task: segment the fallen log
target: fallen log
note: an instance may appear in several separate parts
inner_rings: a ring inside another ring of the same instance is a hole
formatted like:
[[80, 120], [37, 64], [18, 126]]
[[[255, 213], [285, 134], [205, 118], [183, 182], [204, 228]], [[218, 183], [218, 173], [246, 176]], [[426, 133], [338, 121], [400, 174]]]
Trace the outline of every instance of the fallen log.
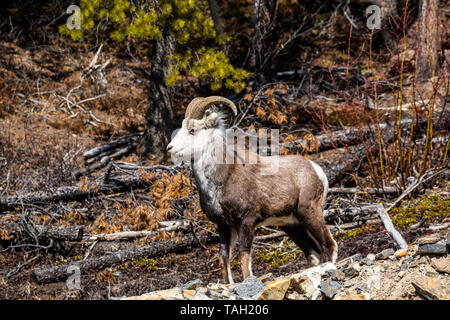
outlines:
[[[80, 186], [66, 186], [58, 188], [52, 192], [44, 191], [33, 192], [21, 195], [10, 196], [5, 199], [0, 199], [0, 212], [12, 210], [22, 205], [31, 204], [43, 204], [61, 201], [77, 201], [97, 196], [101, 194], [110, 194], [120, 192], [128, 191], [132, 189], [142, 188], [150, 184], [139, 177], [121, 176], [121, 177], [110, 179], [109, 183], [98, 185], [92, 184], [85, 190], [80, 190]], [[158, 173], [155, 178], [159, 177]]]
[[368, 220], [372, 218], [377, 215], [377, 209], [378, 209], [377, 205], [373, 205], [369, 204], [370, 205], [365, 205], [357, 207], [355, 206], [344, 208], [331, 208], [324, 211], [324, 218], [326, 222], [330, 224], [352, 222], [363, 222]]
[[152, 237], [156, 235], [160, 232], [171, 232], [180, 230], [187, 229], [188, 223], [185, 221], [177, 221], [169, 226], [154, 230], [150, 231], [145, 230], [143, 231], [127, 231], [105, 234], [99, 234], [88, 237], [83, 241], [93, 242], [91, 241], [110, 241], [123, 240], [127, 240], [146, 237]]
[[[357, 171], [361, 164], [365, 162], [368, 154], [378, 155], [380, 146], [378, 137], [376, 135], [371, 137], [372, 139], [358, 145], [330, 151], [325, 151], [315, 155], [316, 161], [323, 166], [328, 179], [330, 187], [334, 185], [348, 175]], [[439, 117], [437, 116], [433, 119], [434, 123], [434, 131], [443, 130], [449, 131], [450, 127], [450, 121], [448, 121], [448, 113]], [[397, 137], [396, 131], [394, 126], [387, 126], [383, 131], [381, 129], [382, 143], [387, 144], [392, 143]], [[428, 119], [420, 119], [414, 128], [415, 128], [414, 134], [422, 133], [426, 126]], [[402, 120], [402, 129], [408, 130], [412, 120], [411, 119]]]
[[381, 189], [373, 188], [363, 188], [365, 189], [357, 188], [331, 188], [328, 190], [328, 194], [353, 194], [357, 193], [366, 194], [376, 194], [380, 195], [385, 194], [398, 194], [402, 192], [401, 189], [394, 187], [385, 187]]
[[138, 133], [136, 134], [128, 135], [100, 146], [95, 147], [83, 153], [84, 161], [85, 159], [86, 168], [73, 172], [73, 176], [76, 178], [102, 168], [106, 166], [110, 161], [121, 157], [126, 154], [133, 151], [136, 147], [143, 133]]
[[[315, 153], [347, 146], [359, 145], [365, 141], [377, 141], [378, 137], [378, 130], [380, 130], [380, 134], [386, 139], [391, 140], [396, 136], [397, 128], [397, 124], [385, 123], [381, 123], [378, 125], [368, 125], [360, 127], [354, 127], [323, 134], [316, 136], [310, 136], [285, 143], [280, 144], [280, 146], [289, 149], [287, 150], [303, 153]], [[435, 130], [449, 129], [449, 123], [444, 119], [438, 122], [439, 117], [435, 116], [432, 122], [437, 123]], [[427, 126], [428, 120], [426, 117], [418, 121], [418, 123], [414, 123], [416, 132], [415, 134], [422, 131]], [[412, 119], [408, 118], [401, 121], [401, 129], [404, 131], [410, 131]]]
[[31, 270], [31, 275], [34, 280], [39, 283], [47, 283], [63, 281], [73, 274], [73, 268], [78, 267], [81, 273], [90, 270], [100, 270], [134, 259], [142, 257], [154, 257], [163, 256], [172, 253], [180, 253], [188, 251], [199, 246], [218, 242], [219, 238], [212, 234], [203, 233], [196, 235], [191, 234], [185, 237], [180, 241], [173, 239], [159, 242], [155, 242], [148, 246], [141, 247], [137, 247], [133, 250], [122, 250], [110, 253], [102, 256], [49, 267], [38, 268]]
[[371, 150], [367, 150], [366, 146], [362, 145], [352, 146], [345, 149], [329, 151], [324, 152], [328, 154], [322, 156], [321, 159], [317, 159], [316, 162], [322, 166], [328, 179], [329, 187], [333, 186], [349, 175], [356, 172], [361, 165], [361, 164], [365, 162], [368, 152], [374, 152], [378, 149], [372, 145]]
[[[47, 225], [33, 225], [32, 230], [38, 239], [66, 241], [72, 241], [76, 242], [81, 241], [84, 233], [84, 227], [80, 225], [59, 226]], [[23, 224], [19, 223], [10, 223], [4, 227], [8, 232], [9, 241], [14, 241], [29, 236], [24, 236], [27, 232]]]
[[113, 153], [115, 149], [123, 146], [126, 145], [134, 143], [140, 136], [140, 134], [135, 134], [131, 135], [125, 136], [113, 141], [107, 143], [103, 145], [98, 146], [84, 152], [82, 156], [86, 159], [96, 158], [94, 157], [101, 156], [109, 152]]

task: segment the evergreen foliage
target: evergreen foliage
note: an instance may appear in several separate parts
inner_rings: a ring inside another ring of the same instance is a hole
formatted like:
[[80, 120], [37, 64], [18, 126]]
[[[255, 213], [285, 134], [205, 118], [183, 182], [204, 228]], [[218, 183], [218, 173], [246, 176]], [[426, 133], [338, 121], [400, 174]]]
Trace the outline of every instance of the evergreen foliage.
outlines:
[[213, 20], [204, 14], [207, 10], [206, 2], [201, 0], [161, 0], [157, 2], [153, 0], [142, 0], [138, 1], [126, 0], [80, 0], [81, 16], [80, 14], [81, 29], [69, 29], [66, 24], [59, 26], [60, 34], [70, 36], [73, 40], [78, 41], [93, 34], [100, 23], [107, 26], [107, 36], [112, 40], [119, 43], [129, 39], [135, 42], [141, 42], [155, 40], [161, 37], [163, 28], [168, 26], [175, 37], [177, 42], [176, 52], [167, 52], [171, 62], [170, 74], [166, 79], [166, 85], [174, 85], [180, 73], [186, 72], [202, 80], [211, 80], [211, 90], [218, 90], [224, 87], [239, 92], [245, 87], [245, 82], [248, 72], [243, 69], [233, 67], [223, 52], [218, 49], [221, 44], [231, 41], [228, 36], [218, 37]]

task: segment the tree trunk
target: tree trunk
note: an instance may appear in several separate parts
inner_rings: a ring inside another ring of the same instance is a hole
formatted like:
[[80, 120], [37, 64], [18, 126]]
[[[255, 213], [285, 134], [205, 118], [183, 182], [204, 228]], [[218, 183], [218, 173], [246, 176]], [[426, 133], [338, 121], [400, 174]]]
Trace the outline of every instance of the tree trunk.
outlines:
[[167, 26], [162, 30], [162, 37], [154, 41], [153, 54], [151, 60], [152, 64], [151, 68], [149, 100], [146, 112], [146, 123], [142, 140], [141, 145], [144, 155], [148, 156], [153, 155], [160, 161], [165, 155], [165, 149], [170, 140], [171, 130], [171, 124], [173, 117], [173, 100], [171, 89], [167, 87], [165, 80], [169, 73], [169, 61], [167, 55], [175, 50], [176, 43], [175, 38]]
[[[209, 0], [209, 5], [211, 13], [211, 15], [216, 27], [217, 33], [219, 37], [223, 35], [224, 33], [223, 28], [220, 17], [218, 7], [216, 0]], [[224, 42], [221, 46], [222, 51], [223, 51], [226, 57], [228, 54], [227, 46], [226, 46]]]
[[381, 14], [380, 18], [382, 31], [381, 31], [385, 45], [391, 50], [395, 53], [397, 50], [397, 43], [395, 38], [392, 32], [398, 32], [396, 25], [396, 23], [399, 23], [398, 9], [397, 0], [380, 0], [381, 9], [380, 7]]
[[265, 48], [264, 45], [264, 38], [268, 32], [267, 28], [270, 22], [270, 16], [264, 0], [253, 0], [253, 7], [254, 29], [254, 35], [252, 43], [253, 49], [252, 62], [255, 68], [256, 82], [261, 84], [264, 80], [263, 71], [263, 64]]
[[439, 0], [421, 0], [420, 6], [419, 29], [419, 34], [418, 53], [416, 67], [416, 83], [423, 83], [437, 74], [438, 64], [439, 37], [438, 30], [438, 12]]

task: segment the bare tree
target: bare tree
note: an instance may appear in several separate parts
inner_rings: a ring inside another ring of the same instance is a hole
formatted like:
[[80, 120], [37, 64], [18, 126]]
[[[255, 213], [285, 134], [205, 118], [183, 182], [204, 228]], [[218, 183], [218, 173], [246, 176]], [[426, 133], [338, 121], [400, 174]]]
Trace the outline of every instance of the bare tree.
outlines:
[[419, 30], [419, 34], [418, 53], [416, 67], [416, 82], [421, 83], [425, 82], [430, 78], [436, 75], [439, 65], [438, 59], [439, 41], [438, 9], [439, 5], [439, 0], [421, 0], [420, 3]]
[[380, 10], [380, 20], [382, 28], [382, 34], [384, 42], [394, 53], [397, 49], [397, 43], [393, 33], [396, 29], [396, 21], [399, 22], [398, 7], [398, 0], [379, 0]]
[[[218, 36], [222, 36], [224, 33], [223, 28], [220, 17], [219, 12], [218, 6], [216, 0], [209, 0], [209, 5], [211, 13], [211, 15], [216, 27]], [[222, 43], [221, 48], [225, 55], [228, 55], [227, 45], [223, 44]]]
[[263, 73], [263, 65], [265, 49], [264, 43], [264, 39], [268, 32], [268, 28], [270, 24], [270, 15], [265, 0], [253, 0], [253, 7], [254, 29], [254, 33], [252, 45], [253, 49], [253, 53], [252, 58], [255, 68], [256, 78], [257, 82], [261, 82], [264, 78]]

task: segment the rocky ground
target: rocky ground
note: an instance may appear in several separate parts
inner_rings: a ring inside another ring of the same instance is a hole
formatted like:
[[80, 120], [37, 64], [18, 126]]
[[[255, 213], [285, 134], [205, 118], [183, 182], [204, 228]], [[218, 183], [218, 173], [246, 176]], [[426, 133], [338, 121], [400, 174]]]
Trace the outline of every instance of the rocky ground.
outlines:
[[243, 282], [229, 285], [217, 283], [204, 283], [199, 279], [193, 280], [181, 286], [147, 293], [139, 296], [125, 297], [121, 299], [140, 300], [284, 300], [320, 300], [324, 299], [343, 300], [420, 300], [424, 299], [439, 300], [450, 300], [450, 234], [447, 229], [419, 238], [405, 250], [386, 249], [376, 254], [370, 253], [365, 256], [359, 253], [339, 261], [335, 264], [328, 262], [311, 268], [305, 269], [299, 273], [289, 274], [285, 276], [275, 277], [270, 273], [257, 277], [249, 277]]

